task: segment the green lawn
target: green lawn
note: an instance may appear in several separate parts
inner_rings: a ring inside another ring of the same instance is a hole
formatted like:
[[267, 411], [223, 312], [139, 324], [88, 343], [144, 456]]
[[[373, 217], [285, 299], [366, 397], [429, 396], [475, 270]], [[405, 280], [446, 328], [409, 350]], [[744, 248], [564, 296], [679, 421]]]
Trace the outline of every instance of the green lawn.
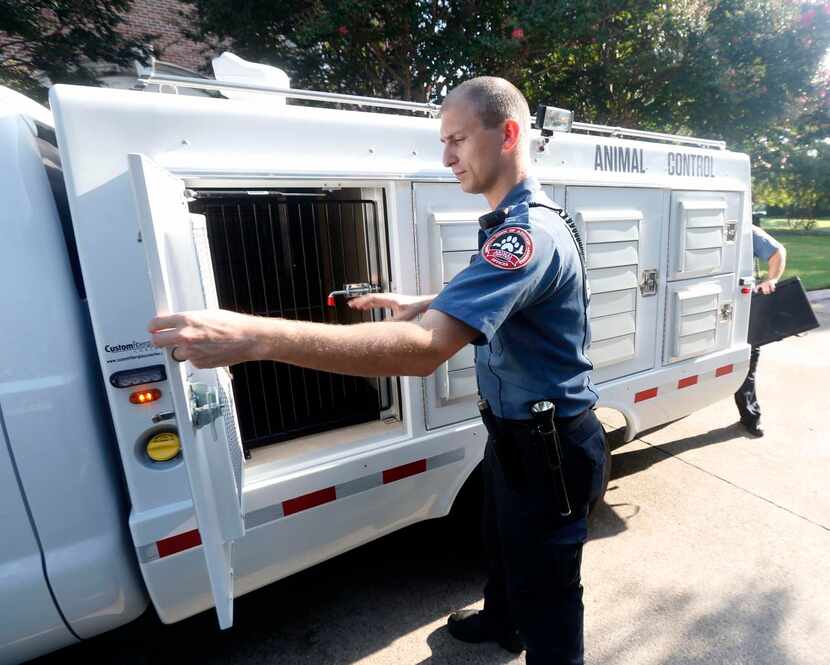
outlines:
[[784, 278], [796, 275], [800, 277], [807, 290], [830, 288], [830, 219], [818, 219], [815, 228], [809, 231], [792, 230], [785, 219], [777, 218], [762, 218], [761, 225], [787, 248], [787, 263]]

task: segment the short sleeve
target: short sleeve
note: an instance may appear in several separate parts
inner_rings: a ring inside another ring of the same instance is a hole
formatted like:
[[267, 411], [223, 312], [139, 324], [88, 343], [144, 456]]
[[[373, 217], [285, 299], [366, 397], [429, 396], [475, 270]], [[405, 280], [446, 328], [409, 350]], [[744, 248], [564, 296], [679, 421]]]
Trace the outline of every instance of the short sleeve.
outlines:
[[[555, 268], [551, 262], [556, 258], [551, 246], [540, 248], [526, 227], [509, 227], [495, 232], [474, 257], [469, 266], [456, 275], [431, 303], [430, 308], [440, 311], [463, 322], [482, 334], [472, 342], [479, 345], [488, 343], [501, 325], [513, 314], [532, 302], [548, 271]], [[523, 239], [519, 231], [524, 233], [525, 243], [522, 253], [510, 255]], [[500, 252], [492, 248], [500, 246], [506, 248]], [[531, 253], [526, 262], [522, 261], [527, 252]]]
[[763, 260], [767, 261], [782, 247], [781, 243], [776, 240], [771, 236], [760, 228], [752, 226], [753, 238], [753, 255]]

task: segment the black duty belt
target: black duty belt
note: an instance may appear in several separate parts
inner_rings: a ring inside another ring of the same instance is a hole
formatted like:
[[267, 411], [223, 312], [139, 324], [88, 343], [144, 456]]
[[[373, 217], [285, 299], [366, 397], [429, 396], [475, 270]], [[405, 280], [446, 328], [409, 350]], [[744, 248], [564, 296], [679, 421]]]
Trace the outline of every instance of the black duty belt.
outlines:
[[523, 468], [522, 456], [516, 444], [519, 439], [533, 453], [533, 457], [546, 468], [551, 482], [555, 485], [559, 511], [562, 516], [568, 516], [572, 513], [564, 475], [563, 458], [557, 429], [562, 428], [566, 431], [571, 431], [577, 428], [587, 416], [589, 409], [571, 418], [559, 419], [555, 418], [555, 407], [552, 401], [543, 400], [533, 404], [530, 410], [531, 419], [524, 421], [502, 419], [495, 416], [486, 400], [479, 400], [479, 409], [484, 424], [492, 438], [499, 459], [506, 475], [517, 488], [522, 485], [525, 474]]

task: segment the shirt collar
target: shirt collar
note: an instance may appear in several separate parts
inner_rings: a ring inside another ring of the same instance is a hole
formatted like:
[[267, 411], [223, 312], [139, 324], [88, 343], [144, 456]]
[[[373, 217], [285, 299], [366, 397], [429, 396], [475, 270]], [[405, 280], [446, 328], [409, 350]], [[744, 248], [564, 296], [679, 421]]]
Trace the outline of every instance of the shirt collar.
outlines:
[[541, 187], [538, 181], [535, 177], [527, 177], [516, 184], [507, 194], [501, 202], [496, 208], [499, 209], [513, 206], [523, 202], [530, 198], [534, 192], [538, 191]]

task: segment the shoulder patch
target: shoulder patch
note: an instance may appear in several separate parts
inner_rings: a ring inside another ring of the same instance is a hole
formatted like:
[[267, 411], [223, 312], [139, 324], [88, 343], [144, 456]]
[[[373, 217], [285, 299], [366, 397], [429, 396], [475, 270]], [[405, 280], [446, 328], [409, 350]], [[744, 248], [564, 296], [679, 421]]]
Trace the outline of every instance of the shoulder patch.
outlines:
[[531, 236], [525, 229], [517, 227], [507, 227], [493, 234], [482, 247], [481, 254], [485, 261], [497, 268], [505, 270], [516, 270], [525, 266], [530, 260], [533, 254], [534, 248]]

